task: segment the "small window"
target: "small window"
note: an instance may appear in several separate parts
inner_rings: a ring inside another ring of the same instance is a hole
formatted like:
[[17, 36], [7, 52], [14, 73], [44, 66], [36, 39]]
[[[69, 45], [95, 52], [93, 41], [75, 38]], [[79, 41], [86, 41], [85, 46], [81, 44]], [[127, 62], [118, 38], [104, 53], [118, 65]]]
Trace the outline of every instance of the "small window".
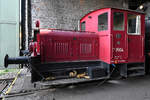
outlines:
[[98, 31], [101, 31], [109, 29], [108, 28], [108, 13], [104, 13], [98, 16]]
[[141, 33], [141, 27], [140, 16], [138, 15], [132, 14], [128, 14], [128, 34], [135, 35], [140, 35]]
[[81, 31], [85, 31], [85, 21], [81, 23]]
[[120, 12], [114, 12], [113, 19], [114, 19], [113, 26], [113, 30], [117, 30], [122, 31], [124, 30], [124, 14]]

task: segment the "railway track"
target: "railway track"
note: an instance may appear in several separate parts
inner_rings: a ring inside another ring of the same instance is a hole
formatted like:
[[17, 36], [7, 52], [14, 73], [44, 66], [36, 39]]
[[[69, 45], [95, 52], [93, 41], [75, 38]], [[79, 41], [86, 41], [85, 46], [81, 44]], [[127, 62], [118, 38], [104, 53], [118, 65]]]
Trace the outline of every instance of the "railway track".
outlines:
[[[79, 83], [77, 82], [73, 83], [75, 84], [70, 83], [66, 83], [65, 81], [65, 83], [52, 85], [51, 83], [51, 85], [47, 84], [42, 83], [44, 84], [36, 84], [39, 85], [43, 85], [44, 87], [43, 88], [39, 88], [31, 89], [23, 90], [16, 92], [12, 92], [4, 96], [1, 96], [0, 99], [6, 98], [19, 97], [20, 96], [31, 95], [38, 92], [48, 91], [52, 91], [53, 94], [53, 90], [54, 91], [58, 88], [62, 88], [70, 86], [74, 85], [72, 86], [76, 85], [75, 86], [79, 85], [80, 81]], [[87, 84], [91, 82], [92, 81], [88, 81], [86, 82], [81, 83], [83, 82], [80, 83], [83, 84], [87, 83]], [[102, 80], [100, 83], [103, 82]], [[96, 83], [96, 80], [95, 81]]]
[[6, 87], [10, 87], [9, 86], [12, 82], [14, 79], [15, 78], [9, 78], [5, 79], [0, 79], [0, 95], [4, 94], [2, 93], [8, 88]]
[[30, 95], [36, 93], [36, 92], [45, 91], [53, 88], [42, 88], [44, 89], [40, 89], [30, 90], [26, 90], [18, 92], [10, 93], [4, 96], [1, 96], [0, 99], [4, 98], [8, 98], [20, 96]]

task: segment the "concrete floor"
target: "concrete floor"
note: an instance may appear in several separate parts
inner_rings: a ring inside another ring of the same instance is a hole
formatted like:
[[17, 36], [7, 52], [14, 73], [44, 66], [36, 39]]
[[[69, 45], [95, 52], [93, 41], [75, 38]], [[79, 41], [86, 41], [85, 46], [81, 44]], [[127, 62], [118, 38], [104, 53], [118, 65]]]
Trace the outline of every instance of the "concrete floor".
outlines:
[[[30, 95], [13, 97], [5, 99], [6, 100], [150, 100], [150, 76], [145, 76], [143, 77], [136, 77], [123, 80], [110, 80], [101, 85], [100, 83], [101, 83], [100, 81], [89, 83], [75, 85], [71, 86], [67, 86], [62, 88], [58, 88], [46, 90], [44, 90], [40, 92], [35, 92], [35, 93]], [[33, 86], [28, 80], [30, 79], [28, 78], [24, 78], [24, 82], [16, 84], [15, 85], [19, 86], [18, 89], [23, 87], [25, 88], [29, 88]], [[25, 84], [24, 86], [22, 85]], [[25, 77], [27, 77], [26, 75]], [[12, 90], [13, 92], [13, 89]]]

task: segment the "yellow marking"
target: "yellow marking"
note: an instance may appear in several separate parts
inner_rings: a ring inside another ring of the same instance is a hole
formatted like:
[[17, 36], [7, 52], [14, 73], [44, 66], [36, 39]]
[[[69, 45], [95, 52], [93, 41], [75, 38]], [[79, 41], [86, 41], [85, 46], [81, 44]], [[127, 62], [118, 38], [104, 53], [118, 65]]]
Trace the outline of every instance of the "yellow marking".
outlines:
[[[18, 76], [21, 72], [21, 70], [19, 71], [18, 72], [15, 78], [8, 89], [5, 94], [6, 95], [11, 91], [12, 87], [15, 83], [18, 77]], [[5, 97], [4, 96], [2, 100], [4, 100]]]

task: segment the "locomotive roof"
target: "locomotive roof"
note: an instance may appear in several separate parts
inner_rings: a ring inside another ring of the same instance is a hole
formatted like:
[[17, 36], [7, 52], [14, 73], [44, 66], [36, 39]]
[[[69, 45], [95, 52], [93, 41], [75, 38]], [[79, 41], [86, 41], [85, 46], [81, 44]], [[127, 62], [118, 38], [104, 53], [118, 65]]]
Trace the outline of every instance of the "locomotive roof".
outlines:
[[114, 9], [126, 11], [134, 12], [142, 14], [146, 14], [142, 11], [134, 10], [123, 8], [112, 7], [108, 7], [106, 8], [102, 8], [95, 10], [92, 11], [84, 15], [81, 19], [81, 20], [88, 15], [94, 12], [105, 9]]
[[[128, 9], [124, 8], [119, 8], [115, 7], [117, 8], [113, 7], [110, 9], [114, 9], [123, 10], [134, 12], [145, 14], [145, 12], [137, 10]], [[103, 8], [102, 7], [102, 9], [103, 9]]]

